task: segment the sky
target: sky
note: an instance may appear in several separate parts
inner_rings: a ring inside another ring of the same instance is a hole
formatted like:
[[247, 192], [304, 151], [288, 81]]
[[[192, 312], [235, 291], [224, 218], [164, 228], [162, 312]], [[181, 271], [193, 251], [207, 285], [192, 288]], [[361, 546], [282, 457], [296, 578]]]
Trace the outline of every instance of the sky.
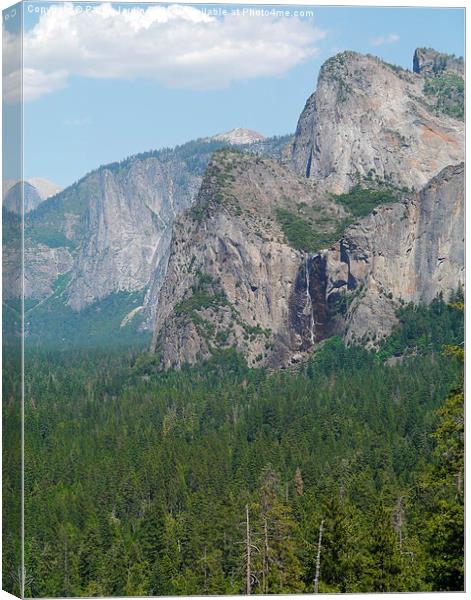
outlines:
[[[132, 154], [162, 147], [170, 147], [238, 127], [253, 129], [267, 136], [292, 133], [308, 96], [314, 91], [319, 68], [327, 58], [346, 49], [373, 54], [389, 62], [411, 69], [415, 47], [433, 47], [441, 51], [462, 56], [464, 51], [464, 10], [458, 9], [337, 7], [300, 6], [299, 11], [310, 11], [307, 17], [293, 15], [297, 7], [287, 6], [290, 16], [272, 15], [269, 6], [260, 7], [269, 14], [209, 14], [217, 6], [133, 5], [99, 5], [89, 12], [83, 8], [87, 5], [25, 3], [24, 69], [25, 177], [45, 177], [65, 187], [100, 165], [122, 159]], [[9, 104], [5, 111], [14, 111], [19, 99], [13, 66], [4, 83]], [[15, 33], [12, 29], [3, 43], [14, 45]], [[228, 13], [243, 6], [218, 5]]]

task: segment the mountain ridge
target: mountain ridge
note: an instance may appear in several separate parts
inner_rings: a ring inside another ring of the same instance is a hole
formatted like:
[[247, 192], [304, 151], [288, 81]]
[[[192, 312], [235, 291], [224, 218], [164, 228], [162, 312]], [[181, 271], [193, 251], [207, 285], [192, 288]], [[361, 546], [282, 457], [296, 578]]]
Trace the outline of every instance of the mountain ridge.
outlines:
[[[324, 202], [338, 210], [330, 231], [326, 230], [327, 217], [314, 222], [306, 213], [310, 201], [282, 203], [283, 183], [290, 179], [286, 171], [276, 176], [269, 164], [260, 173], [252, 163], [230, 169], [223, 158], [208, 168], [208, 181], [194, 207], [177, 219], [167, 273], [162, 286], [162, 302], [158, 307], [152, 349], [158, 353], [163, 368], [177, 367], [209, 357], [213, 350], [233, 345], [246, 356], [249, 366], [291, 367], [305, 360], [319, 342], [333, 335], [342, 335], [346, 342], [375, 346], [397, 323], [396, 310], [406, 302], [430, 303], [437, 294], [451, 295], [463, 282], [463, 165], [463, 127], [461, 121], [432, 108], [424, 99], [428, 77], [397, 68], [373, 57], [347, 52], [328, 60], [321, 69], [318, 88], [308, 100], [298, 126], [285, 169], [293, 165], [299, 181], [307, 182], [314, 205]], [[281, 280], [269, 269], [276, 251], [284, 255]], [[403, 116], [408, 138], [403, 141], [389, 126]], [[241, 214], [258, 198], [251, 218], [241, 222]], [[191, 264], [197, 269], [204, 284], [188, 276]], [[374, 140], [374, 170], [367, 168], [373, 156], [367, 147]], [[275, 218], [262, 223], [268, 205]], [[262, 188], [271, 190], [266, 199], [259, 195]], [[262, 304], [273, 295], [279, 299]], [[282, 250], [273, 248], [272, 243], [281, 244]], [[273, 304], [283, 307], [278, 314]], [[247, 176], [245, 188], [239, 184]]]
[[[175, 240], [183, 223], [206, 227], [205, 233], [193, 228], [194, 236], [207, 235], [214, 245], [212, 260], [218, 262], [218, 251], [232, 260], [232, 249], [211, 230], [213, 218], [238, 248], [248, 243], [238, 293], [212, 282], [187, 281], [181, 302], [193, 284], [202, 298], [205, 285], [213, 297], [223, 297], [237, 326], [233, 338], [252, 364], [282, 366], [298, 363], [320, 339], [335, 333], [347, 334], [341, 318], [330, 319], [331, 306], [345, 297], [350, 304], [348, 284], [338, 299], [321, 286], [334, 285], [333, 275], [344, 268], [333, 259], [354, 223], [365, 223], [378, 205], [384, 204], [388, 214], [397, 204], [413, 198], [449, 165], [461, 163], [463, 152], [463, 124], [455, 110], [461, 100], [459, 84], [447, 105], [442, 92], [456, 84], [458, 75], [440, 63], [439, 73], [416, 73], [390, 65], [374, 57], [348, 52], [332, 57], [322, 66], [316, 91], [308, 99], [294, 136], [266, 138], [255, 132], [238, 128], [217, 136], [226, 136], [226, 141], [205, 137], [171, 149], [152, 150], [97, 168], [66, 189], [43, 202], [26, 218], [25, 251], [28, 258], [25, 280], [31, 331], [40, 331], [39, 323], [51, 325], [45, 312], [58, 302], [67, 315], [100, 310], [101, 301], [120, 308], [116, 318], [122, 330], [154, 331], [154, 348], [166, 303], [175, 308], [176, 301], [169, 292], [167, 265], [176, 259]], [[279, 273], [275, 295], [268, 289], [274, 272]], [[243, 304], [234, 312], [226, 302], [231, 296]], [[232, 167], [217, 164], [224, 152], [232, 160]], [[210, 277], [216, 279], [224, 272], [221, 264]], [[252, 139], [251, 143], [232, 144], [235, 139]], [[452, 236], [457, 245], [462, 244], [454, 229]], [[394, 307], [386, 329], [394, 323]], [[326, 325], [314, 333], [313, 323]], [[453, 216], [459, 230], [461, 216]], [[194, 252], [185, 240], [190, 259]], [[230, 205], [219, 204], [222, 196]], [[261, 303], [254, 313], [252, 304]], [[453, 256], [458, 266], [462, 258]], [[194, 337], [194, 347], [202, 344]]]

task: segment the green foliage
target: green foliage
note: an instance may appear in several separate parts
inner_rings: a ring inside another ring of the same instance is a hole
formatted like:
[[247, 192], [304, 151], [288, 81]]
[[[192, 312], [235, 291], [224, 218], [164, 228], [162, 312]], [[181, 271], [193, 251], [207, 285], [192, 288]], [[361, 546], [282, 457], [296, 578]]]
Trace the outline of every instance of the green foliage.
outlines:
[[[397, 537], [390, 527], [394, 493], [414, 484], [415, 472], [430, 454], [430, 443], [425, 441], [433, 423], [433, 412], [455, 384], [457, 372], [451, 357], [417, 357], [409, 365], [390, 368], [378, 363], [320, 372], [314, 378], [298, 373], [268, 373], [249, 369], [234, 351], [223, 351], [203, 366], [158, 374], [148, 358], [136, 360], [132, 354], [80, 354], [76, 352], [29, 356], [26, 387], [26, 465], [27, 572], [31, 574], [31, 595], [242, 593], [244, 586], [244, 506], [250, 504], [254, 545], [253, 567], [257, 580], [253, 591], [262, 591], [263, 543], [267, 522], [269, 567], [265, 581], [268, 592], [311, 591], [317, 532], [321, 517], [325, 518], [325, 543], [322, 556], [321, 591], [367, 591], [404, 588], [405, 568], [397, 558]], [[386, 494], [383, 508], [375, 513], [376, 496], [382, 489]], [[414, 589], [428, 589], [426, 583], [416, 580]], [[371, 528], [371, 514], [376, 515], [377, 527]], [[337, 496], [338, 507], [328, 505]]]
[[143, 292], [131, 293], [121, 292], [113, 294], [103, 300], [98, 301], [79, 312], [73, 310], [66, 303], [63, 292], [71, 276], [67, 274], [58, 278], [54, 285], [54, 294], [43, 303], [38, 303], [30, 307], [25, 313], [25, 328], [28, 339], [28, 347], [57, 348], [85, 348], [109, 346], [127, 347], [131, 345], [142, 346], [149, 342], [149, 333], [139, 331], [140, 320], [138, 316], [131, 320], [126, 325], [121, 326], [123, 320], [130, 312], [143, 303]]
[[288, 242], [295, 249], [306, 252], [316, 252], [323, 248], [330, 246], [339, 236], [347, 224], [346, 222], [339, 223], [334, 231], [326, 232], [321, 232], [320, 227], [311, 223], [304, 218], [288, 210], [279, 208], [276, 211], [276, 215]]
[[347, 193], [339, 195], [334, 197], [337, 202], [343, 206], [355, 217], [362, 217], [368, 215], [373, 209], [382, 204], [389, 203], [397, 201], [397, 192], [388, 188], [376, 189], [365, 188], [358, 184]]
[[[461, 343], [457, 324], [446, 334], [445, 329], [434, 329], [440, 340], [392, 368], [361, 347], [346, 348], [338, 338], [325, 341], [304, 372], [273, 372], [250, 368], [234, 349], [217, 350], [210, 361], [178, 371], [158, 372], [155, 356], [122, 349], [104, 352], [92, 350], [32, 351], [26, 354], [25, 405], [25, 485], [27, 594], [31, 596], [160, 595], [235, 594], [245, 592], [246, 505], [250, 514], [252, 589], [254, 593], [313, 592], [320, 526], [323, 522], [319, 588], [321, 592], [419, 591], [463, 589], [463, 416], [462, 365], [451, 353], [434, 352], [435, 345]], [[446, 306], [441, 300], [420, 318], [425, 324], [439, 319], [444, 310], [458, 310], [459, 301]], [[14, 417], [13, 406], [4, 405], [4, 418]], [[216, 283], [202, 274], [203, 288]]]
[[310, 377], [327, 376], [332, 376], [338, 373], [346, 370], [353, 371], [364, 368], [368, 365], [373, 365], [375, 358], [373, 353], [369, 352], [360, 346], [347, 347], [340, 337], [334, 336], [324, 341], [312, 356], [307, 367], [307, 372]]
[[[421, 477], [419, 490], [424, 501], [426, 518], [423, 530], [426, 549], [427, 579], [433, 589], [444, 591], [464, 590], [464, 409], [464, 388], [462, 378], [456, 389], [452, 391], [444, 404], [437, 412], [438, 424], [432, 435], [435, 444], [432, 463]], [[464, 364], [464, 354], [461, 345], [457, 346], [447, 345], [445, 354], [453, 357], [460, 365]], [[461, 301], [453, 304], [454, 308], [462, 312], [464, 307]]]
[[397, 315], [400, 322], [394, 329], [392, 333], [381, 345], [378, 357], [383, 360], [393, 356], [400, 356], [406, 354], [424, 354], [431, 351], [437, 352], [442, 350], [445, 344], [460, 344], [462, 340], [462, 334], [464, 322], [464, 317], [460, 302], [461, 292], [457, 292], [448, 304], [442, 297], [435, 298], [429, 306], [410, 304], [398, 310]]
[[464, 81], [462, 77], [453, 72], [442, 72], [433, 77], [427, 78], [424, 84], [424, 93], [428, 96], [434, 98], [436, 107], [438, 111], [461, 120], [464, 120]]
[[229, 305], [224, 292], [220, 288], [217, 282], [210, 275], [203, 273], [197, 273], [196, 281], [191, 288], [191, 294], [179, 302], [174, 308], [175, 315], [179, 316], [183, 316], [191, 320], [202, 328], [212, 327], [211, 323], [205, 321], [198, 312], [211, 308], [216, 309], [222, 306]]
[[379, 205], [397, 201], [399, 191], [384, 187], [377, 189], [364, 188], [359, 184], [346, 194], [334, 196], [334, 199], [346, 209], [350, 216], [333, 223], [329, 220], [324, 224], [318, 219], [314, 222], [291, 211], [279, 207], [276, 211], [276, 215], [288, 242], [292, 247], [300, 251], [313, 253], [330, 246], [340, 238], [346, 227], [352, 223], [354, 218], [362, 217], [368, 214]]

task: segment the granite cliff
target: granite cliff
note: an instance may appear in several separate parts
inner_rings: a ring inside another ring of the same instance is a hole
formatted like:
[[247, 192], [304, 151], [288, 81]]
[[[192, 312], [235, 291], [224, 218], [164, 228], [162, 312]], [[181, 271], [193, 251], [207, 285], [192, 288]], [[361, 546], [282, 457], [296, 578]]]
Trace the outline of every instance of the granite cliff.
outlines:
[[311, 285], [324, 289], [321, 301], [325, 306], [324, 312], [327, 316], [325, 326], [331, 330], [341, 331], [347, 342], [361, 343], [370, 346], [389, 333], [397, 320], [395, 314], [397, 308], [406, 303], [428, 304], [440, 293], [446, 298], [464, 283], [464, 164], [446, 167], [419, 192], [402, 202], [380, 206], [369, 215], [347, 229], [341, 239], [331, 248], [311, 257], [311, 261], [322, 264], [322, 277]]
[[430, 90], [430, 77], [389, 65], [374, 57], [361, 55], [353, 52], [345, 52], [329, 59], [321, 68], [316, 91], [309, 98], [299, 120], [292, 150], [292, 165], [298, 173], [321, 182], [325, 190], [338, 194], [346, 192], [361, 179], [385, 181], [395, 186], [418, 190], [446, 166], [459, 163], [463, 157], [464, 149], [463, 122], [437, 109], [436, 98], [439, 91]]
[[[94, 305], [100, 311], [99, 303], [113, 297], [119, 298], [120, 321], [137, 329], [151, 327], [156, 309], [161, 282], [165, 273], [174, 218], [182, 211], [190, 206], [197, 194], [206, 167], [213, 152], [226, 146], [236, 146], [247, 152], [279, 157], [289, 138], [269, 138], [244, 130], [236, 130], [237, 140], [230, 131], [227, 139], [213, 139], [197, 140], [172, 149], [165, 149], [134, 156], [121, 162], [101, 167], [68, 188], [43, 202], [34, 187], [36, 201], [25, 219], [25, 291], [28, 302], [27, 322], [39, 336], [46, 323], [51, 326], [49, 319], [44, 320], [45, 313], [55, 307], [60, 295], [61, 309], [70, 321]], [[136, 308], [136, 293], [141, 300]], [[58, 322], [58, 337], [62, 336]]]
[[[349, 343], [360, 342], [372, 346], [394, 326], [397, 308], [406, 302], [429, 303], [437, 294], [453, 292], [463, 281], [463, 93], [462, 60], [427, 49], [416, 50], [413, 72], [349, 51], [329, 59], [321, 68], [316, 91], [308, 98], [294, 137], [268, 138], [250, 130], [238, 129], [177, 147], [146, 153], [97, 169], [72, 186], [44, 200], [37, 191], [25, 220], [25, 290], [27, 298], [26, 331], [41, 343], [47, 337], [53, 345], [82, 327], [90, 339], [90, 323], [114, 329], [115, 340], [131, 330], [153, 332], [152, 349], [158, 352], [164, 368], [194, 362], [221, 348], [236, 347], [252, 366], [286, 367], [300, 363], [322, 339], [339, 334]], [[15, 215], [4, 206], [13, 224]]]
[[434, 105], [434, 94], [427, 96], [427, 82], [437, 75], [414, 73], [388, 65], [372, 57], [346, 52], [328, 61], [321, 69], [318, 87], [302, 114], [288, 160], [283, 164], [227, 153], [217, 153], [210, 164], [195, 205], [176, 220], [168, 265], [157, 310], [152, 349], [158, 353], [163, 368], [193, 363], [220, 348], [235, 346], [252, 366], [289, 367], [303, 361], [321, 340], [340, 334], [347, 342], [375, 346], [397, 323], [396, 310], [405, 303], [428, 303], [439, 294], [447, 296], [463, 284], [464, 246], [463, 234], [464, 186], [462, 121]]
[[284, 231], [287, 215], [292, 215], [292, 219], [305, 219], [312, 229], [319, 232], [319, 247], [323, 247], [323, 236], [335, 235], [337, 224], [345, 215], [344, 209], [331, 199], [319, 197], [312, 182], [300, 177], [277, 161], [226, 151], [215, 154], [209, 166], [196, 202], [175, 224], [169, 264], [157, 311], [156, 326], [152, 348], [160, 351], [164, 367], [177, 366], [209, 356], [213, 348], [234, 346], [246, 356], [250, 365], [259, 366], [263, 364], [277, 365], [288, 361], [294, 347], [304, 347], [303, 337], [310, 328], [310, 296], [303, 295], [300, 317], [306, 328], [298, 333], [291, 328], [291, 292], [298, 273], [308, 254], [300, 248], [292, 247]]

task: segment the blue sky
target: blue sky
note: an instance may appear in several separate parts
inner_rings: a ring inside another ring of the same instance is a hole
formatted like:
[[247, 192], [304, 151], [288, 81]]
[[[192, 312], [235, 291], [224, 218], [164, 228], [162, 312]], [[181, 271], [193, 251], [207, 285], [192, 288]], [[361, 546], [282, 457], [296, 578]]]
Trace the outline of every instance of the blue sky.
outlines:
[[[233, 24], [222, 32], [222, 36], [241, 36], [243, 46], [249, 27], [255, 27], [263, 41], [258, 49], [254, 43], [252, 58], [249, 47], [240, 57], [240, 66], [234, 66], [236, 59], [226, 64], [219, 54], [204, 56], [199, 47], [194, 51], [198, 54], [197, 67], [176, 74], [182, 63], [171, 63], [165, 69], [159, 65], [159, 47], [145, 59], [136, 55], [139, 65], [133, 65], [134, 54], [139, 55], [142, 36], [122, 42], [125, 52], [112, 57], [113, 44], [97, 48], [106, 77], [94, 71], [94, 63], [84, 66], [74, 59], [70, 39], [62, 46], [52, 47], [50, 57], [44, 47], [37, 49], [42, 38], [31, 40], [32, 67], [40, 72], [44, 60], [48, 73], [41, 75], [25, 105], [25, 177], [41, 176], [66, 186], [97, 166], [146, 150], [179, 144], [195, 138], [208, 136], [237, 127], [252, 128], [267, 136], [293, 132], [306, 99], [314, 90], [319, 67], [329, 56], [346, 49], [375, 54], [389, 62], [411, 68], [414, 48], [422, 46], [433, 47], [444, 52], [464, 55], [464, 11], [460, 9], [326, 7], [310, 7], [314, 12], [314, 19], [299, 19], [303, 24], [283, 24], [277, 34], [275, 23], [263, 17], [243, 17], [252, 20], [252, 25]], [[26, 3], [26, 28], [31, 32], [40, 18], [28, 11]], [[279, 40], [270, 40], [271, 32], [280, 39], [284, 34], [290, 41], [278, 58]], [[78, 42], [84, 47], [88, 42], [86, 24]], [[226, 79], [225, 86], [218, 88], [217, 78]], [[67, 60], [73, 65], [69, 72]], [[185, 76], [191, 84], [185, 86]]]

